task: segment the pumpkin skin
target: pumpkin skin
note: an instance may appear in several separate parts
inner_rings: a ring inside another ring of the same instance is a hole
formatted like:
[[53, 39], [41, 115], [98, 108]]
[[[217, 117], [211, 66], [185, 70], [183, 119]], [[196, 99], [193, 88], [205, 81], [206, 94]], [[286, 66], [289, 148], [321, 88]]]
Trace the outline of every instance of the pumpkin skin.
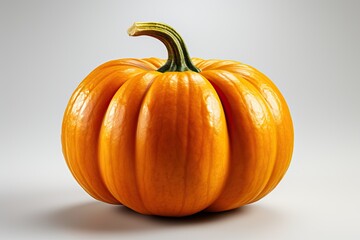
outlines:
[[62, 139], [63, 153], [69, 168], [80, 185], [94, 198], [107, 203], [122, 204], [142, 214], [168, 216], [187, 216], [204, 210], [216, 212], [233, 209], [259, 200], [275, 188], [284, 175], [290, 163], [293, 147], [293, 127], [290, 113], [285, 100], [278, 89], [268, 78], [253, 67], [234, 61], [190, 59], [198, 71], [156, 71], [167, 62], [158, 58], [136, 59], [129, 58], [110, 61], [93, 70], [81, 83], [73, 94], [65, 111], [62, 128]]

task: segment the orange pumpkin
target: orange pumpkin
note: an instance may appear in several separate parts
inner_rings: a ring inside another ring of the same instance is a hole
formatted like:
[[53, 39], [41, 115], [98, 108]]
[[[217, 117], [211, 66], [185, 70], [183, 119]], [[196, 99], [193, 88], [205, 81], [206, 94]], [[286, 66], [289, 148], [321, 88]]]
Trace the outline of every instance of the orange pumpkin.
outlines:
[[135, 23], [129, 30], [130, 36], [147, 35], [160, 39], [168, 49], [168, 58], [166, 62], [158, 58], [136, 59], [120, 59], [107, 62], [93, 70], [80, 84], [71, 97], [65, 112], [62, 128], [62, 139], [63, 153], [69, 168], [80, 185], [94, 198], [111, 204], [122, 204], [142, 214], [169, 216], [181, 216], [190, 215], [203, 210], [218, 212], [236, 208], [259, 200], [275, 188], [284, 175], [290, 163], [293, 147], [293, 125], [287, 104], [276, 86], [262, 73], [250, 66], [234, 61], [190, 59], [183, 41], [176, 31], [167, 25], [156, 23]]

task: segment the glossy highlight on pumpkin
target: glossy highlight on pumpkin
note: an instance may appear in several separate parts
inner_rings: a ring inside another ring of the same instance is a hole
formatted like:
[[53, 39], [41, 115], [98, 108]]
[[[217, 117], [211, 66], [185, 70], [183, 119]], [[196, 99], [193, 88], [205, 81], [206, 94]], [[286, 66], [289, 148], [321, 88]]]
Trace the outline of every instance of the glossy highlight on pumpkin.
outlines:
[[187, 49], [179, 51], [177, 58], [172, 55], [183, 43], [167, 43], [170, 59], [164, 60], [154, 58], [136, 59], [130, 58], [110, 61], [93, 70], [80, 84], [73, 94], [65, 111], [62, 128], [62, 139], [63, 153], [68, 166], [78, 183], [94, 198], [111, 204], [122, 204], [142, 214], [169, 216], [186, 216], [202, 211], [223, 211], [233, 209], [259, 200], [273, 190], [283, 177], [290, 163], [293, 147], [293, 125], [288, 107], [281, 93], [270, 79], [254, 68], [236, 61], [222, 60], [205, 60], [197, 58], [188, 59]]

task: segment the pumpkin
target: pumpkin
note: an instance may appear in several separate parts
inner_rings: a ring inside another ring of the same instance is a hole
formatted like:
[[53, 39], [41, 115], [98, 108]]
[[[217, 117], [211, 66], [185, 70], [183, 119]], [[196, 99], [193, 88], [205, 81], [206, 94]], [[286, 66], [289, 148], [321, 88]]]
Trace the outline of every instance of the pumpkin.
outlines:
[[283, 96], [274, 84], [263, 74], [251, 66], [236, 61], [224, 60], [205, 60], [197, 58], [190, 58], [182, 38], [174, 29], [164, 24], [163, 23], [135, 23], [127, 32], [132, 36], [148, 35], [158, 39], [164, 43], [168, 52], [168, 61], [156, 58], [135, 59], [131, 58], [108, 61], [96, 68], [82, 81], [73, 94], [65, 111], [62, 128], [62, 148], [68, 167], [79, 184], [95, 199], [112, 204], [122, 204], [141, 214], [167, 216], [186, 216], [202, 211], [218, 212], [233, 209], [259, 200], [275, 188], [284, 175], [290, 163], [293, 147], [293, 126], [289, 110]]

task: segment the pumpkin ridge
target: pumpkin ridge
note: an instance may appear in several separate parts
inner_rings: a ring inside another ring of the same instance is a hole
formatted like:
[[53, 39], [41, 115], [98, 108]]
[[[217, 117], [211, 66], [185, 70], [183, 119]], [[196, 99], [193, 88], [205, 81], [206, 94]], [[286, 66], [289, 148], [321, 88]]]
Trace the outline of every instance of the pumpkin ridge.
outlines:
[[[249, 65], [245, 64], [240, 65], [231, 67], [231, 72], [239, 74], [246, 80], [254, 86], [260, 93], [265, 100], [268, 106], [270, 112], [272, 116], [275, 114], [271, 105], [262, 90], [260, 85], [264, 85], [273, 92], [278, 100], [277, 103], [279, 109], [277, 110], [283, 112], [281, 113], [282, 120], [280, 124], [275, 118], [274, 120], [276, 127], [277, 145], [277, 153], [273, 171], [268, 182], [264, 188], [259, 194], [252, 202], [254, 202], [260, 199], [265, 196], [273, 190], [279, 183], [285, 174], [290, 164], [293, 146], [292, 142], [290, 149], [287, 149], [287, 153], [284, 155], [279, 147], [283, 142], [283, 145], [288, 146], [285, 139], [288, 139], [287, 130], [293, 132], [293, 127], [290, 112], [285, 100], [280, 91], [274, 83], [264, 74], [255, 68]], [[286, 124], [286, 118], [288, 118], [288, 124]], [[281, 127], [282, 131], [278, 129]], [[246, 71], [246, 75], [243, 71]]]
[[[218, 175], [220, 173], [213, 170], [217, 168], [215, 164], [220, 164], [214, 156], [211, 156], [208, 161], [208, 169], [206, 173], [206, 186], [204, 200], [204, 205], [199, 211], [206, 210], [221, 194], [226, 182], [227, 177], [223, 177], [221, 185], [215, 187], [213, 191], [210, 187], [214, 187], [214, 184], [209, 184], [212, 182], [211, 179], [215, 173]], [[219, 105], [219, 113], [220, 115], [224, 114], [224, 118], [223, 127], [226, 134], [226, 138], [228, 142], [229, 142], [227, 121], [225, 117], [225, 110], [221, 104], [221, 100], [215, 88], [206, 77], [202, 75], [202, 72], [198, 73], [188, 72], [188, 74], [192, 74], [195, 78], [195, 76], [205, 83], [204, 84], [199, 91], [208, 91], [212, 93], [217, 100]], [[203, 136], [205, 132], [202, 132], [201, 142], [200, 149], [202, 149], [200, 156], [206, 155], [206, 152], [210, 149], [214, 149], [216, 147], [216, 143], [214, 143], [213, 139], [210, 140], [211, 146], [206, 146], [207, 141], [206, 136]], [[202, 124], [200, 125], [205, 126], [209, 124], [203, 114], [212, 114], [207, 107], [205, 101], [205, 105], [201, 104], [200, 113], [204, 117], [200, 118]], [[226, 150], [227, 156], [227, 160], [223, 160], [227, 163], [222, 165], [224, 168], [222, 172], [224, 176], [227, 174], [229, 165], [230, 152], [229, 143]], [[212, 129], [213, 132], [217, 130]], [[208, 147], [209, 149], [204, 148]]]
[[[92, 92], [101, 87], [101, 84], [105, 84], [107, 82], [105, 81], [110, 81], [114, 76], [118, 74], [118, 71], [115, 70], [105, 77], [100, 81], [90, 90], [88, 91]], [[90, 181], [84, 177], [82, 169], [78, 161], [75, 161], [80, 171], [79, 172], [83, 179], [88, 185], [89, 188], [101, 198], [103, 198], [93, 186], [93, 184], [88, 182]], [[96, 171], [99, 178], [98, 180], [101, 180], [103, 186], [108, 192], [112, 197], [118, 201], [110, 192], [105, 184], [100, 172], [99, 167], [96, 168], [99, 169]], [[102, 121], [101, 119], [99, 127], [98, 128], [96, 140], [97, 138], [97, 140], [95, 144], [96, 148], [98, 148], [99, 136]], [[95, 110], [99, 103], [100, 102], [96, 102], [93, 107], [91, 112], [90, 110], [89, 115], [89, 116], [93, 115], [94, 110]], [[106, 108], [101, 118], [102, 119], [103, 119], [105, 114], [107, 110], [107, 108]], [[111, 100], [114, 96], [118, 90], [116, 90], [113, 95], [110, 99], [109, 104], [111, 101]], [[83, 101], [85, 102], [90, 97], [88, 94], [88, 97]], [[97, 156], [97, 163], [96, 165], [98, 166], [99, 156], [98, 158]], [[90, 133], [85, 133], [87, 134], [83, 137], [85, 138]], [[81, 111], [82, 111], [85, 104], [81, 107]], [[75, 137], [76, 139], [76, 134], [79, 131], [75, 131]], [[87, 152], [85, 152], [84, 158], [86, 158], [86, 156]], [[123, 85], [122, 83], [121, 85], [118, 89], [122, 87]], [[102, 93], [98, 94], [104, 95], [103, 91]], [[128, 81], [127, 79], [125, 82]], [[75, 147], [76, 149], [76, 144]], [[97, 152], [98, 154], [98, 149]]]
[[[264, 105], [268, 114], [267, 114], [272, 120], [273, 125], [274, 129], [277, 127], [273, 116], [273, 113], [270, 106], [268, 101], [263, 94], [259, 86], [255, 84], [256, 83], [248, 79], [250, 77], [242, 75], [241, 73], [230, 71], [224, 69], [221, 71], [227, 72], [234, 75], [235, 76], [239, 77], [248, 83], [252, 86], [252, 90], [257, 93], [259, 99], [260, 98]], [[260, 188], [258, 194], [251, 199], [252, 200], [247, 201], [242, 205], [245, 205], [254, 202], [254, 200], [258, 198], [266, 188], [270, 181], [273, 174], [274, 173], [277, 161], [278, 147], [278, 142], [277, 131], [275, 130], [274, 137], [275, 139], [274, 143], [275, 141], [274, 152], [275, 150], [273, 165], [272, 163], [272, 168], [270, 176], [267, 180], [268, 181], [264, 181], [264, 186]], [[221, 66], [225, 68], [227, 67], [225, 66]]]
[[[223, 112], [225, 121], [224, 126], [224, 127], [226, 129], [226, 133], [227, 137], [229, 143], [230, 142], [229, 133], [228, 123], [228, 119], [226, 117], [226, 112], [224, 106], [223, 108], [222, 100], [215, 86], [202, 74], [203, 72], [201, 68], [200, 67], [201, 72], [199, 73], [194, 73], [197, 75], [207, 84], [209, 85], [209, 87], [213, 89], [213, 92], [216, 96], [218, 98], [219, 104]], [[214, 203], [221, 195], [226, 184], [228, 176], [227, 176], [221, 181], [223, 181], [221, 186], [217, 188], [217, 194], [213, 196], [212, 195], [213, 200], [209, 200], [210, 196], [210, 186], [211, 185], [207, 184], [206, 193], [206, 201], [208, 204], [200, 211], [206, 211], [206, 209]], [[213, 173], [214, 165], [214, 159], [213, 157], [209, 163], [209, 168], [207, 174], [207, 183], [210, 183], [211, 178]], [[231, 155], [231, 148], [230, 150], [231, 145], [229, 144], [228, 143], [227, 152], [228, 156], [227, 160], [226, 169], [223, 170], [227, 173], [229, 168], [230, 167], [229, 162]], [[203, 149], [205, 148], [203, 147], [206, 142], [206, 140], [202, 140], [200, 148]], [[201, 105], [201, 112], [205, 112], [204, 106], [205, 105]], [[206, 125], [203, 123], [205, 122], [203, 117], [199, 119], [203, 122], [202, 125]], [[213, 149], [214, 144], [212, 141], [212, 144], [210, 148]], [[204, 149], [201, 153], [202, 156], [204, 153]], [[204, 62], [207, 60], [200, 60]]]
[[[97, 132], [99, 133], [97, 139], [98, 158], [97, 159], [100, 176], [104, 184], [107, 189], [116, 200], [122, 204], [124, 203], [117, 197], [114, 194], [111, 190], [106, 182], [104, 175], [102, 172], [101, 168], [100, 164], [101, 166], [100, 160], [101, 162], [101, 157], [99, 156], [100, 152], [100, 146], [101, 140], [100, 142], [101, 134], [102, 130], [103, 132], [103, 124], [105, 120], [107, 114], [110, 109], [111, 104], [114, 100], [115, 96], [117, 95], [120, 90], [126, 89], [127, 86], [132, 80], [140, 75], [144, 75], [146, 73], [142, 72], [144, 73], [135, 74], [137, 75], [133, 76], [122, 84], [115, 92], [111, 98], [108, 104], [107, 103], [108, 106], [102, 118], [102, 119], [99, 131]], [[118, 186], [115, 186], [116, 191], [119, 192], [120, 192]], [[109, 138], [111, 138], [113, 134], [111, 132]], [[114, 172], [110, 173], [114, 176]]]
[[[220, 100], [220, 102], [223, 107], [224, 114], [225, 116], [227, 132], [229, 140], [230, 143], [231, 141], [231, 135], [232, 135], [228, 128], [229, 124], [229, 122], [228, 124], [230, 118], [228, 117], [229, 115], [227, 112], [225, 107], [224, 106], [224, 100], [222, 96], [225, 96], [221, 89], [214, 83], [209, 80], [204, 76], [203, 76], [213, 87]], [[218, 200], [221, 196], [228, 181], [229, 177], [229, 175], [227, 175], [221, 188], [219, 192], [217, 197], [211, 202], [209, 204], [204, 210], [205, 210]], [[228, 144], [228, 160], [227, 160], [229, 164], [228, 164], [230, 167], [230, 161], [232, 153], [231, 148], [231, 144]], [[225, 97], [225, 99], [228, 105], [229, 104], [227, 99]], [[210, 177], [210, 172], [208, 178], [209, 179]]]
[[271, 120], [271, 125], [274, 130], [272, 134], [274, 139], [273, 142], [274, 143], [273, 150], [274, 151], [273, 155], [273, 159], [271, 165], [270, 175], [269, 176], [267, 180], [264, 180], [264, 184], [263, 187], [259, 188], [258, 194], [244, 204], [248, 204], [256, 201], [259, 200], [258, 198], [263, 192], [266, 188], [270, 181], [275, 170], [278, 160], [278, 139], [277, 126], [270, 106], [268, 101], [264, 96], [259, 87], [252, 82], [245, 78], [240, 74], [242, 78], [250, 84], [253, 88], [254, 92], [257, 92], [258, 96], [257, 97], [262, 100], [266, 109], [267, 110], [264, 110], [268, 112], [268, 116]]
[[[182, 202], [178, 212], [177, 215], [179, 216], [183, 215], [180, 213], [182, 213], [185, 203], [188, 189], [187, 186], [188, 164], [189, 153], [188, 149], [189, 145], [190, 129], [190, 117], [188, 116], [187, 119], [187, 135], [186, 139], [187, 139], [185, 150], [186, 148], [185, 163], [184, 182], [184, 186]], [[190, 93], [191, 91], [191, 84], [189, 80], [189, 75], [186, 71], [184, 75], [185, 76], [187, 77], [188, 88], [186, 89], [188, 90], [187, 94], [190, 98], [191, 95]], [[189, 114], [190, 110], [190, 106], [191, 102], [189, 100], [187, 108], [187, 115], [190, 115]], [[177, 123], [176, 123], [178, 126], [178, 119], [177, 117]], [[176, 95], [179, 96], [179, 94]], [[178, 105], [178, 104], [179, 103], [175, 104]]]
[[[139, 185], [138, 171], [138, 167], [137, 150], [136, 138], [135, 137], [134, 148], [134, 153], [135, 159], [134, 164], [135, 174], [136, 186], [140, 201], [141, 201], [142, 205], [146, 211], [150, 214], [153, 214], [149, 210], [145, 203], [144, 199], [141, 193]], [[161, 73], [153, 78], [151, 83], [148, 86], [141, 100], [140, 106], [139, 110], [137, 114], [137, 123], [139, 123], [139, 118], [140, 114], [143, 104], [144, 100], [146, 97], [153, 84], [161, 75]], [[138, 128], [138, 124], [136, 124], [135, 134], [137, 135]]]
[[[226, 123], [227, 132], [229, 140], [230, 143], [231, 141], [232, 135], [230, 131], [229, 130], [229, 121], [231, 121], [231, 119], [230, 114], [226, 111], [227, 109], [225, 105], [229, 106], [229, 104], [228, 100], [223, 92], [220, 87], [219, 87], [212, 81], [206, 78], [206, 76], [203, 76], [213, 87], [220, 100], [221, 104], [223, 107]], [[229, 175], [227, 175], [217, 197], [204, 209], [206, 212], [209, 207], [210, 207], [221, 197], [225, 187], [226, 187], [227, 183], [229, 180]], [[228, 146], [229, 158], [228, 156], [229, 167], [231, 162], [230, 160], [232, 155], [231, 144], [229, 144]], [[209, 71], [210, 70], [205, 70], [203, 71], [202, 71], [201, 75], [206, 74], [205, 71]]]
[[[213, 162], [211, 162], [213, 161], [209, 162], [209, 166], [210, 164], [207, 174], [207, 183], [210, 183], [210, 175], [212, 168]], [[208, 201], [209, 197], [209, 193], [210, 189], [209, 188], [209, 184], [207, 184], [206, 191], [206, 201]], [[201, 148], [202, 149], [204, 149], [204, 140], [202, 141]], [[204, 110], [204, 105], [201, 105], [201, 112], [205, 111]], [[204, 124], [204, 118], [201, 119]], [[208, 81], [206, 80], [208, 79], [204, 78], [205, 81]], [[201, 155], [203, 155], [203, 150], [202, 153]], [[205, 209], [207, 206], [204, 207], [204, 208]], [[209, 205], [212, 203], [207, 204]], [[201, 73], [200, 75], [202, 76]], [[203, 123], [202, 125], [204, 125]], [[211, 160], [213, 160], [212, 158]], [[216, 91], [215, 92], [216, 94]], [[203, 136], [202, 138], [203, 139]]]
[[[123, 138], [117, 139], [118, 137], [130, 134], [135, 135], [137, 126], [136, 124], [133, 125], [129, 122], [135, 122], [138, 117], [140, 109], [131, 105], [132, 104], [137, 104], [140, 106], [146, 93], [151, 85], [155, 77], [154, 72], [143, 71], [130, 79], [117, 91], [110, 103], [102, 125], [100, 136], [99, 149], [101, 149], [100, 167], [101, 173], [109, 190], [115, 197], [117, 199], [130, 208], [144, 214], [150, 214], [144, 205], [143, 201], [139, 192], [139, 188], [137, 182], [136, 171], [136, 147], [135, 143], [125, 143]], [[105, 127], [110, 120], [110, 123], [120, 116], [119, 114], [122, 114], [124, 122], [118, 122], [117, 127], [121, 124], [125, 124], [121, 131], [116, 133], [110, 128]], [[119, 181], [117, 175], [118, 174], [125, 170], [129, 172], [120, 180], [124, 183], [118, 183]], [[134, 98], [130, 97], [137, 95], [135, 91], [139, 92], [140, 91], [144, 93], [138, 98]], [[141, 89], [137, 88], [138, 83], [145, 80], [146, 77], [146, 82], [141, 83], [142, 85]], [[121, 113], [120, 107], [124, 107], [125, 112]], [[120, 145], [126, 145], [124, 149], [119, 149]], [[117, 144], [113, 145], [114, 138]], [[133, 148], [128, 150], [129, 145]], [[132, 184], [129, 186], [123, 185], [125, 184]], [[124, 98], [124, 102], [120, 101]], [[135, 137], [133, 141], [137, 141]], [[123, 163], [115, 163], [119, 162], [123, 161]], [[113, 112], [112, 115], [108, 113]], [[125, 165], [129, 166], [124, 168]]]
[[[252, 95], [257, 93], [252, 91], [251, 85], [247, 84], [244, 80], [240, 81], [238, 77], [224, 70], [207, 70], [202, 72], [203, 74], [216, 88], [224, 90], [223, 94], [227, 102], [231, 101], [227, 95], [234, 91], [231, 98], [242, 98], [239, 102], [241, 105], [237, 106], [237, 101], [227, 105], [223, 105], [225, 112], [229, 117], [229, 112], [240, 111], [241, 116], [245, 117], [244, 123], [240, 128], [233, 125], [238, 123], [229, 124], [229, 131], [236, 131], [236, 135], [230, 138], [237, 141], [244, 141], [245, 135], [247, 139], [253, 142], [248, 144], [246, 152], [240, 151], [233, 148], [234, 146], [230, 147], [231, 151], [232, 161], [230, 161], [239, 173], [233, 172], [229, 175], [226, 184], [220, 197], [210, 206], [208, 210], [213, 211], [218, 211], [232, 209], [244, 205], [247, 200], [258, 192], [258, 188], [263, 186], [264, 184], [261, 179], [268, 178], [267, 164], [261, 164], [262, 156], [266, 156], [265, 149], [259, 149], [258, 144], [265, 144], [272, 143], [263, 136], [266, 136], [262, 129], [256, 130], [256, 129], [257, 124], [251, 116], [246, 114], [246, 109], [250, 107], [249, 100], [244, 98], [244, 87]], [[233, 185], [243, 177], [237, 174], [243, 173], [245, 167], [250, 170], [259, 165], [267, 166], [263, 171], [266, 176], [258, 175], [262, 177], [258, 179], [249, 175], [244, 175], [246, 180], [240, 189], [235, 193], [231, 193], [235, 185]], [[241, 161], [234, 151], [238, 152], [239, 156], [246, 157], [247, 160], [242, 164], [238, 161]], [[239, 136], [241, 130], [241, 129], [246, 130], [244, 137]], [[248, 127], [255, 130], [254, 134], [249, 134]], [[267, 116], [270, 114], [261, 107], [261, 111]], [[257, 179], [257, 182], [253, 183], [251, 179]], [[230, 121], [232, 118], [227, 117]], [[270, 162], [269, 158], [265, 159]], [[260, 126], [264, 126], [262, 122]], [[236, 146], [241, 143], [238, 142]], [[217, 83], [221, 85], [220, 87]], [[249, 193], [244, 193], [249, 191]]]
[[[251, 87], [253, 92], [257, 94], [257, 98], [262, 100], [263, 103], [265, 107], [266, 108], [261, 110], [265, 111], [263, 112], [268, 111], [268, 113], [266, 114], [269, 118], [273, 120], [273, 118], [271, 113], [269, 110], [268, 105], [266, 101], [259, 90], [251, 83], [242, 77], [243, 76], [239, 74], [235, 74], [225, 70], [224, 71], [234, 75], [237, 79], [243, 79], [245, 83], [246, 82], [249, 83], [249, 86], [245, 86], [248, 88]], [[252, 198], [249, 198], [249, 200], [245, 201], [245, 199], [241, 205], [245, 205], [249, 203], [259, 195], [266, 186], [271, 176], [271, 174], [270, 173], [266, 180], [264, 178], [262, 186], [259, 186], [257, 195], [254, 193]], [[275, 160], [273, 156], [273, 161], [270, 172], [274, 171], [273, 170], [276, 159]], [[242, 96], [242, 95], [239, 89], [236, 90], [238, 91], [240, 96]], [[269, 161], [267, 164], [267, 170], [269, 167], [269, 162], [271, 163], [270, 160]], [[246, 100], [244, 99], [242, 100], [246, 102]], [[275, 145], [275, 151], [276, 149], [277, 145], [276, 147]], [[269, 170], [265, 171], [268, 172]], [[274, 121], [273, 124], [274, 126]]]
[[[136, 161], [135, 159], [136, 165], [136, 174], [137, 186], [143, 185], [143, 182], [146, 182], [145, 175], [145, 170], [147, 165], [145, 164], [142, 165], [142, 176], [140, 176], [138, 169], [139, 164], [137, 163], [139, 162], [137, 154], [136, 153]], [[162, 80], [163, 76], [164, 75], [159, 75], [161, 76], [156, 77], [153, 82], [152, 84], [144, 96], [143, 100], [140, 106], [140, 110], [138, 116], [137, 127], [136, 132], [138, 135], [138, 131], [140, 120], [139, 122], [141, 112], [143, 108], [144, 102], [144, 101], [147, 97], [150, 91], [153, 87], [155, 82], [160, 81]], [[154, 214], [153, 210], [150, 211], [149, 208], [146, 203], [148, 201], [144, 201], [143, 199], [146, 198], [144, 195], [149, 195], [148, 192], [149, 190], [144, 188], [142, 192], [139, 187], [139, 191], [141, 199], [143, 200], [144, 205], [147, 210], [148, 210], [150, 214]], [[160, 144], [156, 144], [156, 153], [158, 154], [159, 152]], [[136, 149], [137, 145], [138, 145], [136, 141], [135, 147]], [[160, 135], [161, 135], [162, 129], [161, 129], [159, 134]], [[157, 156], [154, 158], [156, 159], [159, 157]], [[147, 160], [143, 162], [147, 163]], [[140, 184], [140, 178], [142, 182]], [[162, 96], [164, 99], [164, 94]], [[136, 152], [137, 153], [137, 149]]]
[[[96, 182], [98, 185], [97, 187], [92, 181], [93, 178], [89, 174], [85, 175], [83, 170], [86, 170], [83, 165], [79, 165], [82, 160], [79, 161], [79, 159], [87, 158], [88, 151], [84, 151], [82, 158], [80, 153], [80, 151], [76, 150], [73, 155], [75, 158], [71, 162], [73, 170], [76, 169], [77, 179], [80, 180], [80, 185], [83, 185], [86, 191], [95, 198], [99, 200], [104, 200], [110, 198], [111, 203], [114, 203], [115, 198], [113, 198], [112, 194], [108, 190], [102, 179], [100, 171], [97, 166], [98, 159], [88, 165], [87, 164], [87, 168], [93, 169], [93, 170], [97, 177], [102, 183]], [[87, 96], [84, 99], [78, 111], [80, 112], [84, 111], [87, 107], [87, 102], [91, 102], [94, 101], [90, 98], [97, 97], [98, 94], [104, 94], [104, 92], [96, 92], [100, 89], [105, 85], [111, 84], [113, 78], [117, 76], [121, 72], [128, 69], [118, 65], [117, 69], [108, 68], [112, 71], [107, 74], [102, 75], [102, 79], [100, 80], [98, 74], [88, 80], [84, 85], [80, 87], [81, 89], [78, 94], [73, 101], [72, 108], [77, 99], [83, 91], [88, 92]], [[83, 126], [75, 126], [73, 139], [74, 149], [78, 149], [80, 139], [78, 135], [79, 133], [78, 128]], [[93, 111], [98, 107], [99, 102], [95, 102], [92, 106], [92, 111], [86, 114], [90, 117], [93, 115]], [[104, 189], [100, 191], [105, 191], [107, 195], [105, 198], [99, 192], [99, 189]], [[100, 119], [98, 129], [100, 130], [102, 120], [104, 116], [100, 117]], [[86, 136], [91, 132], [87, 131], [81, 139], [86, 139]], [[97, 137], [94, 136], [97, 140], [92, 147], [97, 147], [98, 137], [97, 133]], [[94, 85], [91, 83], [95, 79], [99, 79]], [[87, 89], [87, 85], [91, 85], [89, 89]], [[108, 104], [104, 103], [104, 107]], [[105, 108], [104, 115], [106, 111], [106, 106]], [[110, 98], [109, 103], [111, 99], [114, 95]], [[102, 90], [106, 92], [106, 89]], [[93, 132], [93, 129], [89, 130]]]
[[[140, 189], [140, 185], [139, 166], [138, 162], [139, 162], [138, 158], [137, 149], [138, 146], [137, 141], [137, 137], [136, 137], [135, 137], [134, 148], [134, 161], [135, 179], [136, 183], [135, 183], [139, 197], [140, 201], [141, 201], [142, 205], [149, 215], [153, 215], [153, 214], [146, 205], [146, 201], [144, 201], [144, 197], [143, 194]], [[159, 81], [159, 78], [161, 78], [163, 74], [159, 73], [158, 75], [153, 78], [151, 83], [148, 86], [141, 100], [139, 110], [137, 114], [136, 121], [137, 122], [136, 127], [134, 133], [137, 136], [138, 132], [139, 124], [139, 120], [142, 109], [143, 109], [144, 101], [146, 98], [155, 81]], [[145, 164], [144, 163], [143, 168], [145, 168]]]
[[[73, 175], [80, 185], [84, 186], [85, 191], [89, 193], [90, 195], [99, 200], [103, 198], [99, 195], [97, 191], [95, 191], [89, 182], [84, 175], [82, 168], [80, 165], [78, 160], [72, 160], [71, 162], [69, 155], [67, 163]], [[73, 107], [76, 102], [77, 99], [83, 91], [85, 91], [86, 87], [92, 82], [90, 81], [99, 75], [100, 75], [100, 73], [89, 79], [86, 83], [82, 84], [79, 85], [78, 89], [79, 90], [74, 92], [74, 97], [75, 98], [71, 97], [72, 101], [68, 108], [67, 108], [66, 112], [68, 115], [73, 108]], [[106, 76], [95, 84], [90, 88], [86, 90], [90, 93], [98, 86], [105, 81], [108, 77], [116, 72], [114, 69], [113, 71], [109, 73], [109, 75], [103, 73], [101, 74], [107, 75]], [[77, 141], [74, 141], [75, 140], [77, 139], [77, 126], [75, 126], [73, 131], [75, 132], [74, 136], [73, 136], [74, 146], [76, 150], [77, 148]], [[82, 111], [85, 106], [87, 105], [83, 104], [88, 100], [89, 97], [89, 93], [84, 100], [81, 107], [80, 107], [79, 111]], [[78, 169], [77, 173], [78, 175], [74, 174], [74, 169]], [[64, 138], [67, 143], [69, 141], [65, 139], [67, 139], [63, 133]], [[79, 158], [78, 157], [76, 153], [75, 154], [75, 159]], [[92, 189], [91, 193], [90, 194], [89, 189]], [[68, 155], [69, 154], [67, 150], [66, 155]], [[77, 93], [76, 97], [75, 93]]]
[[275, 140], [274, 153], [275, 151], [274, 158], [274, 159], [272, 168], [271, 173], [267, 181], [264, 181], [264, 186], [260, 189], [259, 190], [258, 194], [250, 200], [245, 203], [246, 204], [253, 203], [262, 198], [261, 196], [271, 182], [270, 182], [273, 176], [277, 166], [278, 160], [278, 140], [277, 125], [273, 116], [273, 112], [272, 112], [270, 104], [263, 94], [261, 90], [259, 85], [255, 84], [255, 82], [248, 79], [252, 77], [248, 76], [245, 76], [240, 73], [235, 72], [231, 72], [234, 74], [238, 74], [246, 81], [254, 87], [254, 90], [258, 92], [258, 94], [264, 103], [266, 107], [270, 117], [273, 119], [273, 123], [275, 130], [274, 136]]

